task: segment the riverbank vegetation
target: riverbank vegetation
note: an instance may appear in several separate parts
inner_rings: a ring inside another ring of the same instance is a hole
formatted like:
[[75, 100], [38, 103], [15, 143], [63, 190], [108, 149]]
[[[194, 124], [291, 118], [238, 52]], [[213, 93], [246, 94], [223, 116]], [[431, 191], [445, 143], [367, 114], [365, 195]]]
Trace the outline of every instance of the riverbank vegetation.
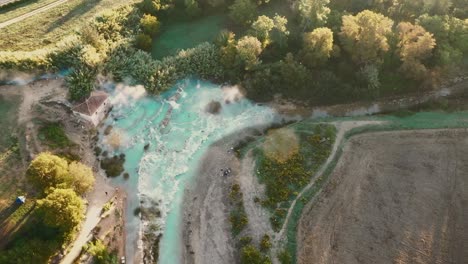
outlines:
[[[316, 104], [338, 103], [431, 89], [447, 78], [467, 68], [468, 36], [468, 22], [465, 7], [457, 1], [446, 1], [442, 4], [418, 3], [411, 1], [385, 1], [360, 3], [338, 0], [325, 1], [302, 0], [287, 2], [277, 0], [267, 1], [238, 0], [232, 1], [197, 1], [145, 0], [136, 4], [101, 13], [72, 39], [60, 44], [55, 48], [27, 53], [0, 52], [0, 65], [5, 68], [27, 70], [50, 70], [68, 68], [83, 72], [83, 67], [133, 84], [143, 84], [150, 93], [158, 93], [171, 87], [178, 79], [192, 75], [222, 83], [242, 84], [249, 97], [257, 101], [270, 101], [277, 93], [289, 99]], [[200, 17], [216, 14], [228, 12], [229, 18], [220, 34], [212, 43], [207, 43], [158, 60], [153, 59], [148, 52], [151, 48], [150, 39], [158, 43], [160, 32], [173, 23], [196, 20]], [[84, 82], [69, 82], [69, 86], [76, 90], [88, 88], [84, 83], [94, 85], [92, 78], [82, 78]]]
[[[268, 132], [265, 141], [261, 147], [254, 150], [254, 154], [257, 160], [256, 167], [256, 172], [260, 182], [265, 185], [265, 196], [260, 201], [262, 205], [269, 209], [272, 214], [270, 220], [273, 230], [279, 231], [282, 226], [291, 202], [298, 194], [310, 181], [311, 177], [315, 174], [329, 156], [334, 142], [336, 130], [333, 126], [319, 124], [315, 125], [298, 123], [293, 126], [278, 129]], [[273, 147], [269, 146], [272, 144], [276, 145]]]

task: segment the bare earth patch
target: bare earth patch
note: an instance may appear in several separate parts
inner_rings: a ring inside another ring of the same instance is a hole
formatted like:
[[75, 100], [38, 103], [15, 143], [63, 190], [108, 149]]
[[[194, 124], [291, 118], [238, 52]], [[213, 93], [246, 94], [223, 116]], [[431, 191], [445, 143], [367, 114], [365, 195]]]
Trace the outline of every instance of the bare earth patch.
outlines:
[[468, 258], [468, 190], [468, 131], [464, 129], [457, 130], [438, 130], [373, 133], [354, 137], [346, 144], [342, 157], [323, 192], [305, 209], [298, 228], [298, 263], [464, 263]]

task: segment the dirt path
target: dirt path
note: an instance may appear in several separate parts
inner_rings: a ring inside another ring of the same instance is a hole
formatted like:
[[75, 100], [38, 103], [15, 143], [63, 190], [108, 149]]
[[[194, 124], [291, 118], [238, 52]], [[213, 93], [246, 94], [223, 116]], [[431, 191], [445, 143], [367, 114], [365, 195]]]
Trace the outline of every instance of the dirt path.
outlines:
[[298, 263], [464, 263], [468, 257], [466, 245], [468, 238], [468, 197], [466, 172], [468, 168], [468, 132], [465, 128], [464, 129], [438, 130], [383, 132], [366, 134], [353, 137], [345, 146], [343, 154], [327, 185], [311, 204], [305, 208], [298, 227]]
[[22, 15], [4, 22], [0, 23], [0, 29], [1, 29], [10, 25], [21, 21], [35, 15], [39, 14], [52, 8], [62, 4], [68, 1], [69, 0], [59, 0], [55, 2], [54, 2]]
[[[89, 202], [86, 214], [85, 222], [82, 224], [80, 232], [77, 238], [72, 245], [70, 250], [62, 260], [60, 263], [65, 264], [71, 264], [79, 255], [84, 245], [91, 239], [92, 235], [91, 231], [97, 226], [101, 219], [101, 212], [104, 204], [108, 202], [115, 194], [115, 190], [105, 180], [103, 176], [97, 176], [94, 191], [86, 198]], [[105, 195], [107, 191], [108, 195]]]

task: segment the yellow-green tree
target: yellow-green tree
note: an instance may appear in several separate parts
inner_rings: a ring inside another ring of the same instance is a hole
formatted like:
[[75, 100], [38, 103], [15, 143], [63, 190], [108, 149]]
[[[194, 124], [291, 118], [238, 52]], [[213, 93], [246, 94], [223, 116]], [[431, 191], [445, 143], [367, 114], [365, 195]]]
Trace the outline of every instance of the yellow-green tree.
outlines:
[[53, 189], [44, 199], [38, 200], [38, 211], [42, 214], [45, 224], [52, 227], [57, 228], [64, 233], [67, 239], [72, 238], [73, 234], [78, 228], [81, 222], [84, 218], [84, 201], [71, 189]]
[[244, 65], [246, 70], [251, 70], [252, 68], [260, 63], [258, 58], [262, 51], [262, 47], [261, 43], [257, 38], [250, 36], [245, 36], [239, 40], [236, 46], [237, 54], [240, 60]]
[[157, 18], [157, 17], [154, 16], [149, 14], [145, 14], [140, 20], [140, 25], [144, 33], [151, 36], [155, 36], [159, 31], [160, 27], [160, 23]]
[[322, 26], [326, 24], [328, 16], [331, 11], [328, 7], [330, 0], [297, 0], [295, 4], [299, 17], [301, 25], [304, 31], [310, 29], [314, 27]]
[[400, 58], [403, 63], [401, 69], [402, 71], [407, 77], [419, 80], [425, 77], [427, 71], [426, 67], [423, 63], [423, 60], [426, 59], [432, 55], [432, 51], [436, 44], [436, 42], [432, 34], [426, 31], [423, 27], [406, 22], [402, 22], [398, 24], [397, 28], [399, 36], [399, 40], [398, 45]]
[[93, 173], [91, 168], [79, 162], [73, 162], [69, 164], [68, 169], [70, 185], [80, 196], [87, 192], [91, 190], [94, 184], [95, 180]]
[[68, 181], [69, 174], [68, 171], [68, 165], [67, 161], [59, 157], [48, 152], [44, 152], [39, 154], [31, 163], [27, 171], [27, 175], [33, 183], [37, 186], [42, 190], [46, 190], [50, 187], [55, 187], [63, 183]]
[[307, 66], [312, 67], [318, 66], [322, 64], [328, 60], [331, 56], [333, 49], [333, 32], [328, 28], [325, 27], [321, 28], [317, 28], [310, 32], [303, 34], [303, 47], [300, 53], [302, 60]]
[[270, 40], [270, 32], [273, 28], [275, 25], [273, 20], [267, 16], [262, 15], [258, 17], [256, 21], [252, 24], [251, 28], [254, 36], [258, 38], [262, 43], [263, 47], [265, 47], [269, 44]]
[[387, 35], [392, 32], [393, 21], [389, 18], [377, 13], [368, 10], [364, 10], [356, 15], [346, 15], [342, 17], [343, 21], [340, 34], [341, 41], [343, 45], [343, 49], [349, 53], [354, 62], [358, 64], [374, 64], [381, 61], [382, 55], [389, 50]]

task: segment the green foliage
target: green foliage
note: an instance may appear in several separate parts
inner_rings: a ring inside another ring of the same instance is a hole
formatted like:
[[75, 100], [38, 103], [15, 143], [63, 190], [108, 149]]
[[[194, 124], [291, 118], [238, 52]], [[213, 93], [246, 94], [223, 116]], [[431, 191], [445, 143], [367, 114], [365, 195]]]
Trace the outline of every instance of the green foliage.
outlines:
[[312, 67], [319, 66], [325, 63], [331, 56], [333, 49], [333, 32], [328, 28], [316, 28], [311, 32], [303, 34], [303, 47], [300, 53], [302, 60], [307, 66]]
[[269, 250], [271, 248], [272, 244], [270, 238], [270, 236], [266, 234], [265, 234], [262, 238], [260, 242], [260, 247], [261, 251], [265, 252]]
[[361, 64], [376, 63], [382, 60], [383, 54], [389, 50], [389, 45], [387, 41], [387, 35], [392, 32], [393, 21], [386, 17], [368, 10], [366, 10], [359, 13], [355, 16], [351, 15], [347, 15], [343, 16], [343, 23], [340, 35], [343, 46], [343, 49], [349, 53], [354, 62]]
[[437, 64], [441, 65], [460, 64], [464, 56], [467, 56], [468, 52], [468, 19], [462, 20], [454, 17], [446, 16], [435, 16], [423, 15], [417, 19], [417, 24], [421, 26], [426, 30], [434, 35], [437, 44], [434, 50], [436, 62]]
[[48, 123], [44, 125], [39, 129], [39, 137], [43, 137], [46, 141], [48, 146], [55, 148], [64, 148], [73, 145], [73, 144], [69, 139], [65, 133], [61, 124], [59, 123]]
[[71, 100], [78, 101], [83, 99], [89, 96], [94, 89], [95, 85], [96, 77], [97, 74], [95, 70], [87, 67], [83, 67], [73, 70], [66, 78], [66, 83], [69, 90], [69, 95]]
[[114, 253], [110, 253], [106, 246], [100, 239], [96, 239], [95, 241], [88, 242], [83, 248], [84, 250], [93, 256], [96, 264], [117, 264], [118, 262], [118, 256]]
[[17, 241], [9, 249], [0, 251], [0, 263], [5, 264], [32, 263], [48, 263], [50, 258], [55, 252], [59, 246], [52, 242], [42, 240], [37, 238], [31, 239], [25, 239]]
[[233, 206], [230, 215], [229, 220], [231, 224], [231, 229], [234, 236], [239, 235], [242, 231], [248, 224], [248, 217], [245, 211], [242, 195], [239, 184], [234, 184], [231, 188], [231, 190], [229, 194], [229, 198]]
[[236, 46], [237, 54], [239, 60], [243, 63], [245, 70], [250, 70], [257, 65], [261, 63], [258, 58], [262, 51], [262, 45], [260, 41], [256, 38], [251, 36], [245, 36], [239, 40]]
[[38, 155], [31, 163], [27, 171], [28, 178], [43, 192], [48, 192], [48, 188], [71, 188], [79, 194], [82, 195], [91, 189], [94, 184], [94, 176], [92, 170], [87, 166], [78, 162], [73, 162], [69, 164], [65, 159], [44, 151]]
[[137, 34], [135, 38], [135, 47], [136, 47], [141, 50], [149, 52], [150, 50], [151, 52], [152, 44], [152, 37], [146, 34], [140, 33], [141, 34]]
[[46, 189], [51, 187], [55, 187], [67, 181], [69, 176], [68, 171], [68, 165], [67, 161], [59, 157], [47, 152], [43, 152], [38, 155], [31, 163], [27, 171], [27, 175], [33, 183], [37, 186], [42, 190], [46, 190]]
[[154, 36], [159, 32], [160, 28], [160, 23], [157, 18], [158, 17], [152, 16], [154, 15], [144, 14], [140, 21], [140, 26], [145, 34], [149, 35], [150, 36]]
[[52, 191], [43, 199], [37, 201], [38, 206], [38, 210], [42, 216], [45, 224], [51, 227], [57, 228], [64, 233], [66, 241], [70, 241], [73, 237], [78, 229], [81, 222], [84, 218], [84, 209], [85, 209], [83, 200], [71, 189], [52, 189]]
[[[300, 140], [299, 144], [300, 148], [298, 153], [292, 155], [286, 161], [282, 162], [268, 158], [262, 149], [256, 149], [254, 153], [258, 157], [256, 165], [257, 167], [257, 173], [260, 183], [265, 184], [265, 198], [262, 202], [262, 205], [268, 208], [274, 213], [270, 220], [273, 228], [276, 232], [280, 229], [287, 210], [289, 201], [295, 198], [300, 190], [306, 186], [314, 174], [328, 157], [334, 142], [335, 132], [334, 127], [326, 125], [316, 125], [304, 124], [312, 133], [310, 134], [302, 132], [299, 136]], [[295, 126], [302, 126], [300, 123]]]
[[257, 12], [257, 5], [251, 0], [235, 0], [233, 4], [229, 7], [230, 13], [229, 11], [229, 15], [233, 21], [237, 24], [242, 25], [246, 25], [250, 24], [255, 17]]
[[122, 153], [121, 155], [116, 155], [112, 157], [106, 157], [101, 160], [101, 168], [105, 171], [107, 176], [110, 177], [115, 177], [120, 175], [124, 172], [124, 168], [123, 165], [125, 161], [125, 157]]
[[244, 264], [271, 264], [271, 260], [266, 256], [265, 256], [254, 246], [250, 244], [243, 247], [242, 246], [241, 253], [241, 263]]
[[286, 250], [282, 250], [278, 255], [278, 258], [281, 264], [292, 264], [293, 262], [291, 254]]
[[70, 187], [71, 185], [77, 194], [82, 195], [86, 193], [92, 189], [94, 185], [95, 181], [94, 175], [92, 170], [90, 167], [83, 164], [79, 162], [74, 161], [69, 164], [68, 169], [69, 176], [68, 178]]
[[303, 31], [312, 29], [316, 27], [324, 26], [327, 22], [327, 18], [331, 11], [328, 7], [330, 0], [297, 0], [295, 3], [295, 9], [297, 10], [300, 21], [301, 26], [303, 29]]

